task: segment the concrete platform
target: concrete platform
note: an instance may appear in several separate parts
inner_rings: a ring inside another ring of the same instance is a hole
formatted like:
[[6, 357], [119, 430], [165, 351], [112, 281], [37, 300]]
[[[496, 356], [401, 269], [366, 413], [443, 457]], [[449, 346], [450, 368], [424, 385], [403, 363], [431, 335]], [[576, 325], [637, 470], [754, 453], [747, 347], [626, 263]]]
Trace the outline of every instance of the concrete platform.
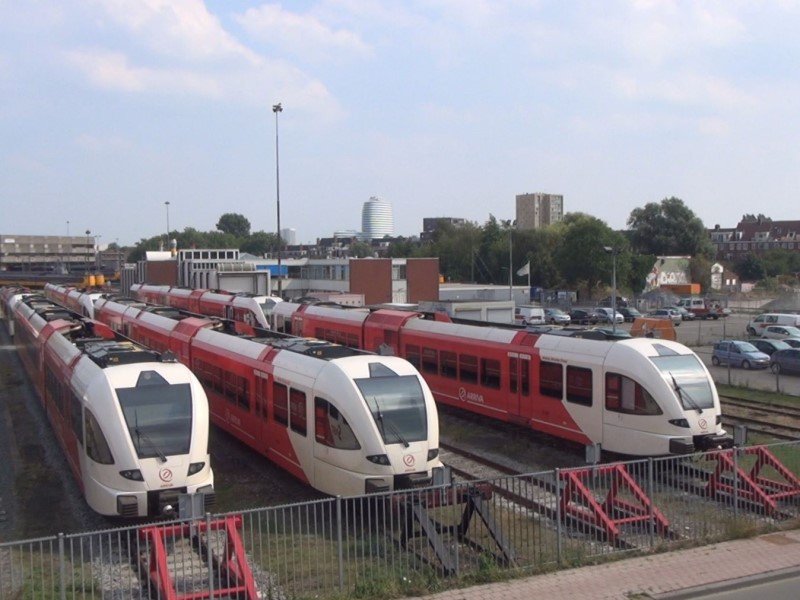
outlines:
[[[545, 598], [549, 600], [630, 600], [635, 599], [674, 600], [685, 598], [699, 598], [709, 594], [758, 585], [777, 579], [786, 579], [788, 588], [797, 590], [795, 598], [800, 597], [800, 530], [792, 530], [694, 548], [621, 560], [605, 564], [566, 570], [504, 582], [448, 591], [426, 596], [425, 600], [528, 600], [532, 598]], [[754, 599], [761, 595], [754, 587]]]

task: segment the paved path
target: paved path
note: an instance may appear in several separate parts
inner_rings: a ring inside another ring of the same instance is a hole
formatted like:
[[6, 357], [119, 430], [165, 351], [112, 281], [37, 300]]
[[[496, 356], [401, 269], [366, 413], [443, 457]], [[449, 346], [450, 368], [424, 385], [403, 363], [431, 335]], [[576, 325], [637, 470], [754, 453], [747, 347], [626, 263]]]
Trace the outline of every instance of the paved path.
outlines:
[[532, 598], [541, 598], [549, 600], [614, 600], [685, 598], [696, 596], [707, 590], [741, 580], [742, 584], [750, 578], [775, 578], [800, 574], [800, 529], [684, 550], [638, 557], [599, 565], [566, 570], [504, 582], [448, 591], [426, 596], [424, 600], [528, 600]]

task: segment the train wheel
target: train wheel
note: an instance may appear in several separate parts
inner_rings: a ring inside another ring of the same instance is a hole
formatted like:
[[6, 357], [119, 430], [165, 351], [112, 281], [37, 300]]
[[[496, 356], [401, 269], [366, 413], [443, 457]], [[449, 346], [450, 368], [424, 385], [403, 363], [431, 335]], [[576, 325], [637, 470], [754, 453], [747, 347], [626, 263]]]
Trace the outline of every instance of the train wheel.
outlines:
[[750, 369], [751, 367], [751, 365], [749, 361], [745, 360], [742, 363], [742, 368], [746, 370]]
[[714, 366], [718, 366], [720, 365], [720, 361], [718, 357], [716, 356], [712, 356], [712, 363]]

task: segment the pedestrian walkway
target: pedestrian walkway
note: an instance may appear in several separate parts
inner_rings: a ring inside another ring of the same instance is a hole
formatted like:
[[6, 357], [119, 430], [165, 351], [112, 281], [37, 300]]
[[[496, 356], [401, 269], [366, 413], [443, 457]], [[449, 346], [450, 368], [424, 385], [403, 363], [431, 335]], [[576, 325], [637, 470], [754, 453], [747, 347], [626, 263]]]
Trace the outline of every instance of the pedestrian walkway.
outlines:
[[679, 592], [697, 591], [705, 586], [720, 586], [735, 580], [757, 577], [785, 576], [787, 571], [800, 570], [800, 530], [792, 530], [683, 550], [637, 557], [604, 564], [565, 570], [503, 582], [453, 590], [425, 596], [425, 600], [528, 600], [532, 598], [543, 598], [549, 600], [618, 600], [673, 598], [690, 596]]

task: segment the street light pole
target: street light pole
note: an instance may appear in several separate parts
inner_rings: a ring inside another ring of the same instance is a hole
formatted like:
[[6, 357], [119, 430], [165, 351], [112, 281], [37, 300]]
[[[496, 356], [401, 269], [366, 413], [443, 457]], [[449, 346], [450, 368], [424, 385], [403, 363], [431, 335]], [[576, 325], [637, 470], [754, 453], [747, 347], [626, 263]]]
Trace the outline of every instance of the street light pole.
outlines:
[[169, 224], [169, 207], [170, 203], [169, 201], [165, 201], [166, 211], [166, 223], [167, 227], [166, 232], [167, 232], [165, 249], [169, 252], [169, 233], [170, 229]]
[[90, 267], [90, 236], [91, 232], [88, 228], [85, 232], [87, 237], [86, 242], [87, 257], [86, 264], [86, 273], [87, 281], [88, 283], [88, 278]]
[[612, 254], [612, 300], [611, 302], [612, 314], [611, 318], [612, 322], [612, 332], [616, 334], [616, 302], [617, 296], [616, 273], [616, 257], [618, 253], [618, 249], [608, 246], [604, 246], [604, 252]]
[[280, 221], [280, 197], [279, 174], [279, 143], [278, 114], [283, 111], [281, 103], [274, 104], [272, 109], [275, 114], [275, 133], [276, 177], [276, 197], [277, 215], [278, 255], [277, 260], [278, 292], [278, 296], [282, 297], [281, 257], [282, 255], [282, 243]]

